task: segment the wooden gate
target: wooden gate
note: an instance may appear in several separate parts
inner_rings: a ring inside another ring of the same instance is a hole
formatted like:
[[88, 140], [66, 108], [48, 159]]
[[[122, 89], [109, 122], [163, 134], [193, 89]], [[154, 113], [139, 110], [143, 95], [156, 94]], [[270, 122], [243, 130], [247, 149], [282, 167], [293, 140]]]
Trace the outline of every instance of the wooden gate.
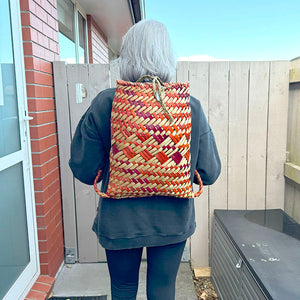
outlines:
[[[284, 207], [284, 180], [283, 169], [286, 152], [287, 120], [289, 81], [289, 61], [273, 61], [271, 62], [178, 62], [176, 81], [189, 81], [191, 85], [191, 94], [201, 101], [204, 111], [214, 132], [222, 164], [222, 172], [217, 182], [212, 187], [205, 187], [204, 192], [199, 199], [195, 199], [197, 229], [189, 243], [193, 267], [204, 267], [209, 265], [210, 237], [213, 209], [259, 209]], [[54, 62], [55, 94], [56, 102], [63, 202], [65, 244], [66, 250], [75, 248], [75, 257], [81, 262], [101, 261], [105, 259], [103, 250], [99, 245], [91, 228], [96, 211], [97, 198], [92, 188], [74, 180], [68, 165], [70, 141], [79, 120], [93, 99], [100, 91], [113, 85], [118, 76], [116, 66], [102, 65], [67, 65], [63, 62]], [[86, 97], [81, 100], [81, 87], [86, 88]]]

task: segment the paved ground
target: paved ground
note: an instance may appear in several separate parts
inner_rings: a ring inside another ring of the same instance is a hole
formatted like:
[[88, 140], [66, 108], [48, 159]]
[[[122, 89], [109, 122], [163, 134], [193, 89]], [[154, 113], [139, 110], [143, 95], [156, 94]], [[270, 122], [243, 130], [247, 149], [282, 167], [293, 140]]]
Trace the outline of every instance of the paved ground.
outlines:
[[[82, 264], [66, 265], [63, 267], [56, 280], [53, 291], [55, 296], [96, 296], [107, 295], [109, 300], [111, 299], [110, 294], [110, 283], [107, 264], [103, 263], [95, 263], [93, 264]], [[176, 300], [196, 300], [197, 298], [194, 287], [192, 272], [189, 263], [181, 263], [181, 264], [177, 278], [176, 287]], [[140, 273], [140, 280], [137, 300], [146, 300], [146, 262], [142, 262]]]

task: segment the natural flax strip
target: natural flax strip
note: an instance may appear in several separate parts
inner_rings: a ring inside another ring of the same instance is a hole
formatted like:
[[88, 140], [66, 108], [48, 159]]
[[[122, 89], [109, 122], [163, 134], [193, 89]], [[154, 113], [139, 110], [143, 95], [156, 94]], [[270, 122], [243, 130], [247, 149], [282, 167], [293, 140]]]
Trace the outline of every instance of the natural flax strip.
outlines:
[[130, 82], [118, 80], [114, 99], [112, 104], [111, 121], [110, 177], [106, 194], [101, 192], [97, 188], [97, 182], [101, 173], [100, 169], [94, 183], [94, 187], [99, 196], [110, 198], [119, 198], [140, 197], [156, 195], [171, 196], [182, 198], [192, 198], [197, 197], [201, 194], [203, 185], [200, 176], [195, 169], [195, 174], [200, 184], [198, 193], [193, 193], [190, 177], [190, 148], [191, 122], [189, 83], [163, 83], [158, 77], [144, 76], [139, 81], [151, 78], [151, 82]]

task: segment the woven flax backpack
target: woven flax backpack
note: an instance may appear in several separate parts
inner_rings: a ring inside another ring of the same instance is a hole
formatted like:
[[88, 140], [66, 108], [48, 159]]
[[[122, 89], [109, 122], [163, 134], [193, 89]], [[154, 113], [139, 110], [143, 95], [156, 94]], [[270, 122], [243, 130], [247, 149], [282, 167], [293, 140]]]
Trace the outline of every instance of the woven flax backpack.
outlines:
[[[147, 76], [142, 77], [136, 82], [118, 80], [111, 113], [111, 140], [109, 180], [107, 192], [103, 193], [98, 190], [97, 185], [101, 172], [100, 169], [94, 183], [94, 188], [98, 195], [108, 198], [121, 198], [140, 197], [156, 195], [170, 196], [182, 198], [192, 198], [197, 197], [201, 194], [203, 185], [200, 176], [195, 169], [195, 175], [200, 185], [197, 194], [192, 191], [190, 168], [190, 147], [191, 125], [191, 115], [189, 99], [189, 83], [164, 83], [157, 77]], [[150, 82], [139, 82], [146, 79], [151, 80]]]

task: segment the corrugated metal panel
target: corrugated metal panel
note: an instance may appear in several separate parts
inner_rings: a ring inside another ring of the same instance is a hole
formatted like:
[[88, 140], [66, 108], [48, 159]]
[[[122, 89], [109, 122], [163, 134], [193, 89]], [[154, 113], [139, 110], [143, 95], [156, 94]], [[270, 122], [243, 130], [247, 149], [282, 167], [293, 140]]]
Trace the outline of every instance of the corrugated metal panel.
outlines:
[[253, 277], [245, 264], [244, 264], [242, 269], [241, 284], [241, 290], [242, 292], [247, 290], [251, 296], [251, 299], [250, 297], [244, 299], [259, 300], [263, 300], [267, 299], [264, 294], [259, 287], [256, 281]]
[[224, 300], [229, 300], [240, 299], [239, 295], [240, 293], [239, 288], [240, 274], [240, 270], [235, 267], [237, 262], [238, 262], [239, 256], [237, 252], [233, 247], [229, 241], [226, 235], [217, 222], [214, 223], [213, 236], [212, 263], [212, 274], [213, 280], [216, 286], [219, 293], [220, 298]]
[[212, 279], [221, 300], [238, 300], [242, 299], [249, 300], [263, 300], [267, 299], [248, 269], [246, 265], [242, 262], [241, 267], [237, 269], [236, 265], [241, 258], [238, 252], [221, 226], [216, 218], [214, 220], [212, 250]]

